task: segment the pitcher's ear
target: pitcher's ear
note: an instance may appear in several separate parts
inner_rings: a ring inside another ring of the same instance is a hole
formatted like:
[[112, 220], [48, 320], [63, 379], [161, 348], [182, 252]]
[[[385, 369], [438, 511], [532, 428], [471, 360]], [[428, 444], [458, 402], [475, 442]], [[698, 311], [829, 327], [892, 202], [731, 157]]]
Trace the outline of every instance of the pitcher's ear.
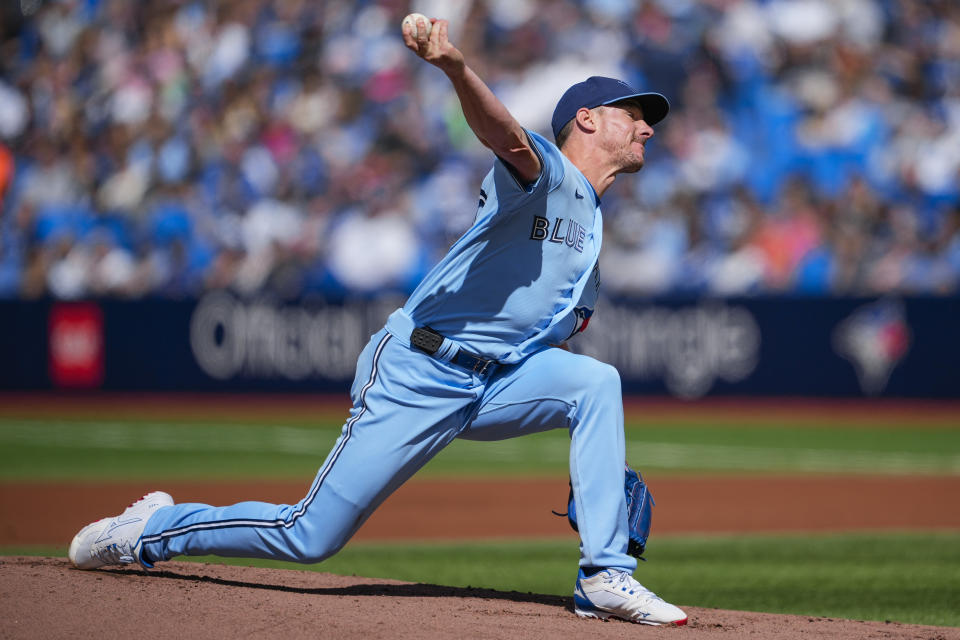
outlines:
[[594, 110], [582, 107], [577, 112], [575, 118], [578, 126], [587, 132], [591, 133], [597, 130], [598, 126], [598, 113]]

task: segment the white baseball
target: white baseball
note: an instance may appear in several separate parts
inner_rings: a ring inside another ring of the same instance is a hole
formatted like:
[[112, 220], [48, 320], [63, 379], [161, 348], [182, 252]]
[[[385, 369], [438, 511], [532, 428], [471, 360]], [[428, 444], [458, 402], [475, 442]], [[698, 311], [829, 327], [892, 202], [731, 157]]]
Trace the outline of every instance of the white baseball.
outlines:
[[426, 34], [428, 38], [432, 29], [431, 20], [424, 15], [419, 13], [411, 13], [404, 17], [402, 24], [402, 28], [409, 23], [411, 27], [410, 34], [416, 39], [418, 35], [418, 19], [422, 19], [426, 26]]

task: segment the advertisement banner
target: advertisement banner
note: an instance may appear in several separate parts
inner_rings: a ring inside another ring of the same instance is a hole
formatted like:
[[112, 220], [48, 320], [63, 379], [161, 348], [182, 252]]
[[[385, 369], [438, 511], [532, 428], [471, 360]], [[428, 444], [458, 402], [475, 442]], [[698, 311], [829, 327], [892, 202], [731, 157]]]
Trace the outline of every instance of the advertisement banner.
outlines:
[[[960, 338], [956, 330], [960, 300], [948, 298], [811, 299], [801, 298], [744, 298], [740, 299], [601, 299], [587, 329], [570, 341], [571, 349], [614, 365], [620, 373], [625, 392], [693, 399], [708, 396], [768, 396], [960, 398]], [[403, 299], [391, 298], [337, 302], [310, 299], [288, 304], [266, 299], [246, 300], [225, 292], [213, 292], [197, 300], [104, 301], [73, 303], [2, 301], [0, 305], [0, 389], [97, 388], [107, 390], [176, 391], [249, 391], [346, 392], [351, 382], [358, 353]]]

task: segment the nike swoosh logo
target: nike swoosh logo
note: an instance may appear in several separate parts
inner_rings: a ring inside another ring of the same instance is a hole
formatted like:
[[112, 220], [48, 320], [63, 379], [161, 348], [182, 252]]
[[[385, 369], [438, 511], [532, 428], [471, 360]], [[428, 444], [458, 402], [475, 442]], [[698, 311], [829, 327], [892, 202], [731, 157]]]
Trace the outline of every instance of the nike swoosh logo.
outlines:
[[141, 517], [134, 517], [126, 520], [122, 520], [119, 518], [112, 523], [98, 538], [95, 542], [98, 543], [110, 539], [114, 530], [122, 526], [141, 521]]
[[584, 196], [580, 194], [579, 189], [575, 190], [575, 197], [578, 199], [583, 199], [584, 197]]

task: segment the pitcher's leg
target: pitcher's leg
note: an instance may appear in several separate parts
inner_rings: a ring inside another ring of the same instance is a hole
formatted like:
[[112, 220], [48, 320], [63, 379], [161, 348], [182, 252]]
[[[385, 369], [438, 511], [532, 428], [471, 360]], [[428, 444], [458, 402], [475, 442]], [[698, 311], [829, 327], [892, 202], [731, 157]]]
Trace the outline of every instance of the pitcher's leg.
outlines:
[[611, 567], [631, 571], [636, 568], [636, 559], [626, 553], [628, 542], [627, 514], [623, 488], [625, 451], [622, 396], [619, 375], [615, 368], [591, 358], [558, 349], [547, 349], [531, 356], [521, 364], [506, 370], [489, 384], [477, 416], [459, 437], [476, 440], [498, 440], [556, 428], [568, 428], [571, 439], [569, 462], [571, 482], [577, 504], [581, 541], [581, 566]]
[[326, 495], [320, 500], [325, 513], [322, 524], [317, 518], [306, 517], [302, 505], [279, 505], [260, 502], [243, 502], [224, 507], [216, 507], [203, 504], [185, 503], [163, 508], [150, 519], [142, 541], [141, 559], [146, 565], [180, 555], [217, 555], [223, 557], [265, 558], [307, 563], [319, 562], [337, 552], [361, 523], [361, 509], [335, 495]]
[[183, 503], [160, 509], [150, 518], [144, 530], [142, 560], [148, 563], [181, 555], [217, 555], [225, 557], [247, 557], [276, 559], [307, 563], [318, 562], [337, 552], [375, 508], [366, 509], [337, 493], [328, 480], [337, 468], [347, 471], [347, 464], [337, 465], [354, 434], [358, 421], [347, 425], [304, 498], [295, 505], [282, 505], [250, 501], [219, 507], [193, 503]]
[[629, 541], [627, 510], [624, 494], [624, 478], [625, 443], [623, 421], [623, 408], [619, 373], [612, 367], [598, 362], [592, 374], [596, 378], [582, 394], [571, 429], [570, 468], [571, 483], [577, 506], [578, 524], [581, 540], [581, 566], [610, 567], [632, 572], [636, 567], [637, 560], [626, 553]]
[[440, 380], [435, 361], [394, 341], [384, 333], [375, 350], [362, 356], [357, 376], [365, 382], [355, 390], [356, 403], [341, 435], [315, 479], [306, 497], [295, 505], [276, 505], [258, 502], [244, 502], [224, 508], [190, 503], [159, 509], [149, 520], [143, 534], [143, 560], [163, 560], [180, 554], [270, 558], [304, 562], [319, 562], [339, 550], [382, 501], [455, 437], [472, 412], [476, 394], [456, 381]]

